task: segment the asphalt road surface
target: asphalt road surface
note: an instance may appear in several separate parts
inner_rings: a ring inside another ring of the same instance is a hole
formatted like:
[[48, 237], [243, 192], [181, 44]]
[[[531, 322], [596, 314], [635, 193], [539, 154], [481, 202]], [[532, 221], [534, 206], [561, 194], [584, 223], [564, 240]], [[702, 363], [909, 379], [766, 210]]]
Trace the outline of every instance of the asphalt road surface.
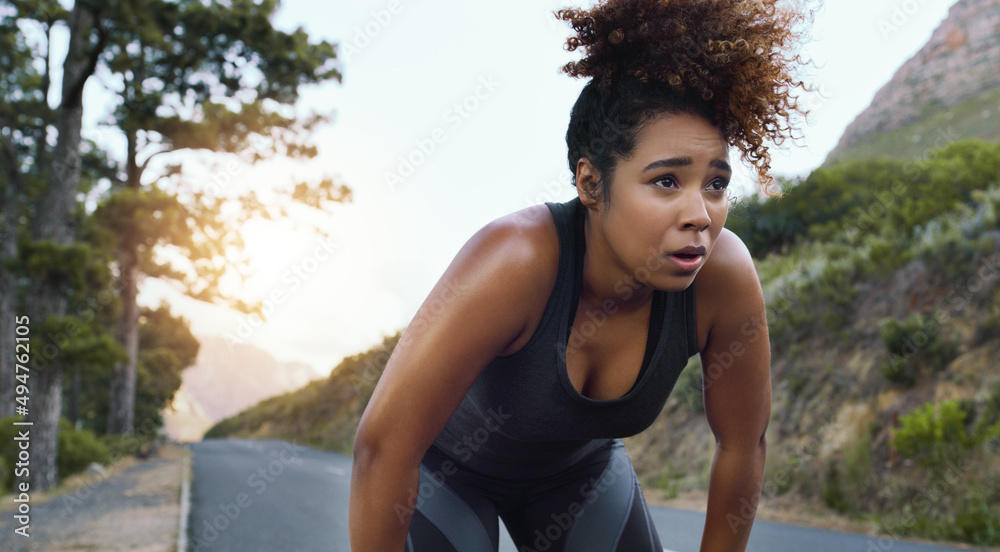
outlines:
[[[349, 552], [348, 511], [351, 459], [341, 454], [320, 451], [280, 441], [209, 440], [193, 444], [193, 472], [189, 529], [189, 552]], [[754, 526], [747, 552], [956, 552], [962, 549], [937, 546], [767, 522], [758, 520]], [[652, 515], [663, 544], [670, 552], [697, 552], [705, 517], [701, 513], [652, 506]], [[504, 532], [501, 537], [500, 552], [518, 552]]]

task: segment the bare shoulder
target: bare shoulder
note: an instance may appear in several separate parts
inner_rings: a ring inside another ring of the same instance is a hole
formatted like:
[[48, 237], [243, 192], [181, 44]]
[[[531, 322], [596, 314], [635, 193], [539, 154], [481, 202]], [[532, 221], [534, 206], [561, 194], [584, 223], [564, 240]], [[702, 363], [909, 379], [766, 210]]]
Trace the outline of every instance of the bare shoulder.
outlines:
[[544, 205], [534, 205], [498, 218], [486, 224], [471, 237], [459, 255], [468, 254], [482, 259], [491, 258], [502, 261], [506, 268], [505, 276], [509, 278], [525, 278], [541, 276], [540, 272], [554, 272], [558, 258], [558, 241], [555, 225], [548, 208]]
[[486, 224], [476, 233], [506, 242], [510, 245], [531, 250], [532, 253], [541, 253], [551, 249], [558, 251], [558, 243], [555, 224], [548, 207], [543, 204], [527, 207], [496, 219]]
[[[355, 441], [358, 448], [392, 448], [394, 454], [416, 465], [433, 440], [441, 431], [475, 380], [492, 359], [515, 346], [535, 320], [539, 301], [542, 310], [554, 284], [558, 261], [558, 242], [555, 235], [555, 225], [545, 205], [522, 210], [492, 221], [475, 232], [462, 247], [407, 326], [388, 361], [362, 418]], [[406, 412], [405, 420], [400, 418], [399, 412]]]
[[[511, 302], [506, 307], [517, 310], [523, 325], [517, 336], [501, 351], [501, 355], [507, 355], [517, 351], [532, 335], [540, 322], [548, 299], [555, 285], [558, 270], [559, 250], [558, 236], [552, 214], [545, 204], [525, 208], [497, 219], [487, 224], [470, 239], [471, 254], [481, 258], [484, 263], [501, 262], [497, 268], [502, 276], [502, 285]], [[472, 265], [481, 264], [473, 260]]]
[[699, 332], [699, 348], [703, 347], [706, 338], [712, 327], [726, 321], [737, 322], [744, 320], [750, 314], [762, 314], [763, 304], [761, 286], [751, 254], [741, 238], [725, 227], [720, 234], [704, 266], [696, 278], [696, 303]]

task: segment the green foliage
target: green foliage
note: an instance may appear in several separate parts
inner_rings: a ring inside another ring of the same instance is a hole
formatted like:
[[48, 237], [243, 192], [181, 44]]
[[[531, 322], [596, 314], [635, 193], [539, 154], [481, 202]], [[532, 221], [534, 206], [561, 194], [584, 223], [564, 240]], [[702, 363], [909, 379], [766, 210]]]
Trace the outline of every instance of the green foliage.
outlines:
[[977, 425], [971, 433], [968, 428], [969, 408], [958, 401], [950, 400], [936, 404], [928, 403], [908, 414], [900, 417], [900, 427], [894, 431], [894, 436], [891, 445], [904, 457], [912, 459], [919, 465], [937, 474], [943, 473], [946, 468], [962, 463], [972, 451], [988, 440], [1000, 437], [1000, 423], [991, 426]]
[[[136, 393], [133, 431], [136, 435], [154, 433], [162, 424], [162, 410], [169, 405], [181, 383], [181, 372], [195, 362], [199, 346], [184, 318], [174, 316], [165, 304], [156, 309], [140, 308], [139, 333], [139, 351], [136, 370]], [[68, 409], [76, 401], [76, 412], [68, 412], [87, 428], [97, 433], [104, 433], [106, 429], [111, 371], [115, 363], [126, 361], [126, 356], [116, 341], [107, 333], [94, 334], [89, 326], [81, 325], [71, 347], [67, 348], [66, 366], [71, 376], [78, 372], [80, 379], [79, 389], [74, 389], [72, 378], [64, 378], [64, 393], [71, 397], [65, 402]]]
[[12, 489], [13, 489], [13, 471], [9, 465], [7, 460], [4, 456], [0, 456], [0, 494]]
[[870, 427], [842, 452], [842, 460], [833, 459], [827, 462], [821, 495], [824, 503], [839, 512], [845, 514], [857, 515], [875, 493], [873, 475], [874, 471], [872, 455], [872, 431]]
[[[107, 447], [90, 430], [74, 428], [64, 417], [60, 422], [60, 429], [57, 441], [57, 463], [58, 477], [61, 479], [83, 470], [92, 462], [107, 464], [110, 460]], [[12, 489], [19, 450], [19, 441], [14, 440], [22, 426], [14, 426], [13, 422], [22, 421], [21, 417], [0, 418], [0, 484], [0, 490], [7, 491]]]
[[829, 461], [823, 476], [823, 485], [821, 493], [821, 498], [826, 505], [840, 513], [847, 513], [852, 511], [853, 507], [848, 501], [843, 488], [843, 477], [840, 469], [835, 461]]
[[3, 459], [3, 465], [9, 469], [5, 482], [5, 486], [0, 488], [4, 492], [10, 490], [15, 478], [16, 464], [18, 460], [19, 442], [14, 440], [18, 435], [18, 431], [25, 428], [12, 425], [16, 422], [25, 421], [21, 416], [12, 416], [12, 417], [0, 418], [0, 455]]
[[18, 271], [23, 276], [37, 282], [43, 282], [47, 285], [70, 291], [70, 299], [76, 302], [85, 301], [89, 291], [103, 287], [110, 281], [109, 258], [105, 253], [86, 243], [75, 243], [68, 245], [61, 245], [51, 240], [26, 241], [19, 245]]
[[879, 333], [888, 353], [888, 359], [880, 363], [880, 370], [889, 381], [911, 387], [916, 381], [920, 370], [926, 366], [937, 372], [943, 368], [957, 355], [957, 343], [942, 334], [944, 329], [938, 320], [942, 318], [941, 313], [935, 312], [928, 316], [915, 313], [902, 320], [891, 318], [883, 319], [879, 325]]
[[901, 356], [891, 356], [886, 360], [879, 361], [879, 370], [887, 380], [907, 387], [911, 387], [915, 384], [917, 377], [917, 371], [914, 367], [909, 358]]
[[137, 379], [134, 433], [138, 434], [149, 420], [157, 427], [162, 426], [162, 410], [170, 404], [181, 384], [181, 371], [195, 363], [200, 345], [190, 330], [189, 324], [183, 317], [175, 317], [165, 304], [155, 309], [142, 309], [140, 316], [139, 335], [140, 351], [137, 364]]
[[670, 469], [648, 479], [647, 486], [660, 490], [664, 500], [672, 500], [679, 496], [680, 487], [679, 476], [674, 469]]
[[704, 402], [702, 365], [699, 355], [694, 355], [689, 360], [687, 364], [679, 376], [674, 388], [673, 393], [681, 397], [686, 405], [693, 411], [701, 413], [705, 412]]
[[993, 87], [957, 105], [944, 108], [940, 105], [930, 105], [918, 119], [900, 128], [887, 132], [872, 132], [860, 140], [844, 147], [838, 146], [828, 156], [826, 164], [840, 163], [848, 159], [883, 157], [899, 159], [918, 159], [926, 157], [929, 152], [946, 144], [958, 135], [993, 142], [1000, 141], [1000, 128], [996, 123], [996, 116], [983, 117], [984, 112], [995, 114], [1000, 97], [1000, 91]]
[[283, 439], [317, 448], [350, 454], [360, 418], [385, 367], [403, 333], [399, 332], [383, 339], [382, 343], [365, 352], [346, 358], [332, 370], [329, 378], [311, 383], [300, 390], [268, 399], [236, 415], [218, 422], [206, 433], [205, 438], [242, 437]]
[[796, 459], [785, 453], [769, 451], [765, 463], [765, 469], [763, 478], [761, 499], [772, 498], [786, 494], [793, 488], [795, 481], [795, 469], [798, 463]]
[[110, 461], [107, 447], [90, 431], [85, 429], [76, 429], [65, 419], [61, 419], [58, 440], [58, 452], [57, 460], [59, 477], [63, 478], [84, 470], [90, 463], [95, 462], [107, 465]]
[[896, 269], [904, 265], [912, 259], [914, 255], [911, 245], [904, 235], [896, 234], [881, 235], [883, 234], [869, 235], [863, 243], [864, 252], [864, 258], [858, 265], [859, 272], [863, 274], [887, 277], [894, 273]]
[[138, 429], [133, 435], [112, 435], [108, 434], [98, 437], [107, 450], [111, 463], [130, 456], [140, 456], [144, 451], [148, 451], [158, 438], [155, 428], [147, 424], [143, 427]]
[[[734, 207], [734, 216], [727, 220], [727, 226], [743, 239], [755, 258], [762, 259], [769, 253], [785, 252], [805, 239], [815, 242], [828, 242], [842, 240], [857, 246], [877, 235], [884, 241], [876, 248], [886, 253], [886, 242], [905, 241], [915, 229], [962, 204], [972, 204], [974, 193], [997, 183], [1000, 172], [1000, 145], [966, 140], [955, 142], [932, 152], [924, 159], [910, 161], [868, 158], [852, 160], [813, 171], [804, 181], [788, 186], [783, 196], [762, 201], [755, 197], [743, 200]], [[895, 255], [890, 255], [883, 270], [902, 261]]]

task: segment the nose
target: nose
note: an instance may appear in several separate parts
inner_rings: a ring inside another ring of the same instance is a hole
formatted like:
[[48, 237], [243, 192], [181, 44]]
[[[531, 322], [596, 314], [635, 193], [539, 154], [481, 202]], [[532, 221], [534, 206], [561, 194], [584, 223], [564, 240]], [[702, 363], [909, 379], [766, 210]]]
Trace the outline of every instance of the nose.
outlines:
[[711, 219], [706, 207], [705, 200], [700, 191], [693, 190], [689, 190], [683, 199], [682, 207], [678, 222], [680, 229], [685, 230], [694, 229], [700, 231], [708, 229], [711, 223]]

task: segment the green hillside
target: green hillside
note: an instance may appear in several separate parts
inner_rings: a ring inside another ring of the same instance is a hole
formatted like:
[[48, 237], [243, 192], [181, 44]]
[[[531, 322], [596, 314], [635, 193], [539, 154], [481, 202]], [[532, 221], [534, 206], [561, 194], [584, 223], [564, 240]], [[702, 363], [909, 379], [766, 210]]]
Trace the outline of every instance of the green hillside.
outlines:
[[866, 158], [917, 159], [925, 157], [929, 152], [961, 139], [972, 139], [1000, 143], [1000, 90], [994, 88], [983, 92], [964, 102], [949, 108], [943, 108], [938, 102], [926, 105], [920, 117], [907, 125], [889, 132], [871, 133], [867, 138], [842, 147], [838, 145], [826, 158], [824, 166], [831, 166], [845, 161]]
[[[775, 502], [824, 506], [855, 519], [872, 521], [888, 534], [964, 541], [978, 545], [1000, 545], [1000, 365], [1000, 162], [1000, 145], [964, 140], [915, 160], [858, 159], [822, 168], [788, 190], [782, 198], [735, 205], [728, 224], [752, 249], [765, 293], [772, 350], [773, 402], [762, 503]], [[344, 360], [329, 377], [298, 392], [271, 399], [215, 426], [208, 437], [236, 436], [285, 439], [347, 453], [360, 416], [399, 334], [370, 351]], [[649, 496], [658, 491], [667, 496], [706, 489], [715, 444], [703, 413], [699, 361], [694, 356], [655, 425], [625, 442]]]
[[282, 439], [322, 449], [351, 454], [354, 436], [362, 413], [366, 407], [383, 369], [402, 332], [397, 332], [372, 349], [345, 359], [332, 371], [329, 378], [315, 381], [296, 391], [269, 398], [235, 416], [220, 421], [206, 433], [205, 438], [236, 436]]

